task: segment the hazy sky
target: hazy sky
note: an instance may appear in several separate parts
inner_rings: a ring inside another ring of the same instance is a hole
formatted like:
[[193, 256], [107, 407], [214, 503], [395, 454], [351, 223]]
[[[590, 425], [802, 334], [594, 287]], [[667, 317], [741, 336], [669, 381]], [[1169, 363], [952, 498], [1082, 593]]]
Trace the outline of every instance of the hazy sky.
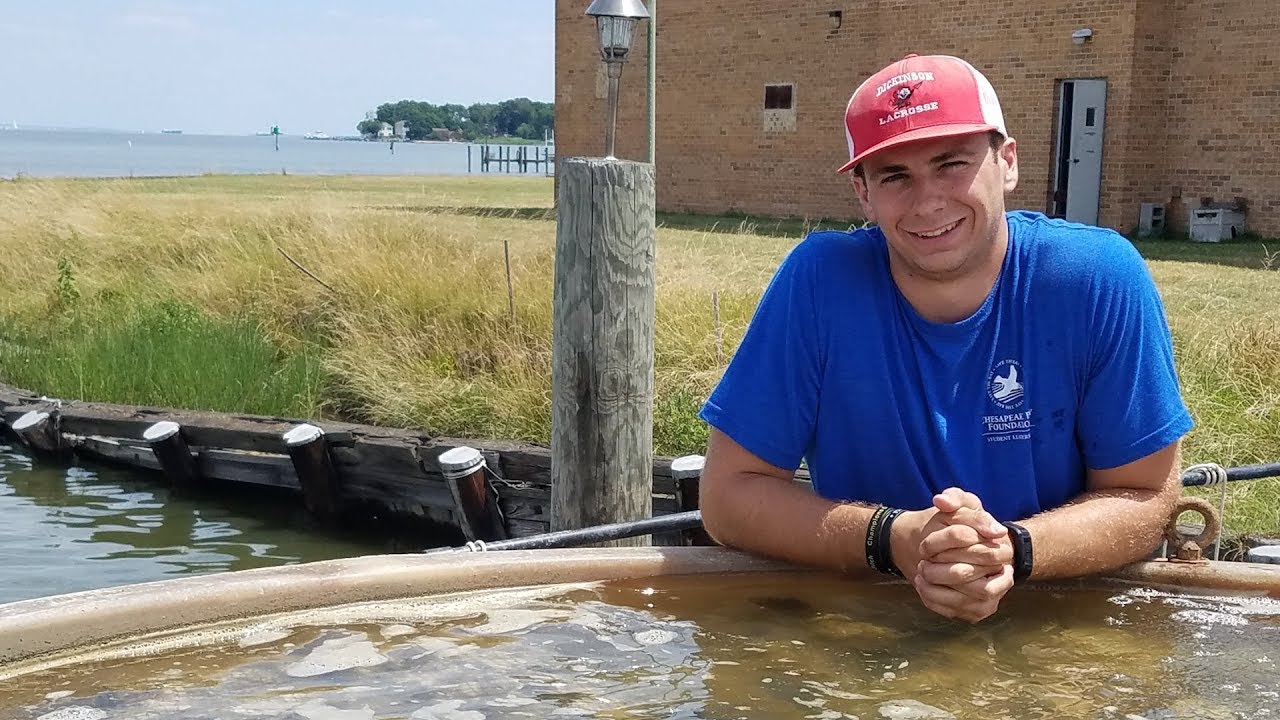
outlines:
[[355, 124], [380, 103], [402, 99], [469, 104], [523, 96], [542, 101], [554, 100], [554, 7], [549, 0], [223, 0], [0, 0], [0, 123], [140, 130], [179, 128], [192, 133], [252, 133], [278, 123], [284, 133], [355, 134]]

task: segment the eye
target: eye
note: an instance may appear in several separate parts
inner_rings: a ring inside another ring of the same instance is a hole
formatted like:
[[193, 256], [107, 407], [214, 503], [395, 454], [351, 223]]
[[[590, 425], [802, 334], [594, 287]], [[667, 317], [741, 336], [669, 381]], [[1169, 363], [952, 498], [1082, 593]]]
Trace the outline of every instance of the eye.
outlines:
[[892, 184], [906, 180], [907, 176], [902, 173], [896, 173], [883, 177], [880, 181], [882, 185]]
[[968, 162], [963, 160], [955, 160], [944, 163], [941, 167], [944, 169], [956, 169], [964, 167], [968, 165]]

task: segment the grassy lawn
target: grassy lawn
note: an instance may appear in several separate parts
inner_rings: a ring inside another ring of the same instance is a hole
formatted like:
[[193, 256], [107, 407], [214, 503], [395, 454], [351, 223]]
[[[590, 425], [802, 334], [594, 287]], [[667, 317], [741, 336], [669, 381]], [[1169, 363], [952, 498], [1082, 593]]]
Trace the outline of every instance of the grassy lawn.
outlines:
[[[440, 434], [546, 441], [550, 430], [551, 287], [555, 238], [552, 179], [505, 177], [413, 177], [205, 176], [132, 180], [24, 180], [0, 185], [0, 378], [50, 395], [298, 416], [331, 416], [381, 424], [417, 426]], [[1280, 242], [1194, 243], [1157, 239], [1138, 243], [1163, 293], [1174, 334], [1180, 374], [1197, 426], [1188, 439], [1184, 461], [1236, 465], [1280, 460], [1280, 267]], [[849, 228], [848, 222], [661, 214], [659, 218], [655, 450], [667, 456], [701, 451], [707, 433], [694, 414], [736, 345], [772, 272], [785, 253], [812, 227]], [[1280, 533], [1280, 487], [1268, 480], [1233, 487], [1227, 525], [1236, 530]], [[509, 243], [516, 300], [514, 317], [508, 311], [503, 241]], [[723, 334], [718, 353], [711, 294], [718, 295]], [[281, 250], [317, 276], [333, 291], [291, 266]]]
[[1280, 270], [1280, 240], [1257, 239], [1217, 243], [1192, 242], [1184, 239], [1168, 239], [1164, 240], [1137, 240], [1134, 244], [1148, 260], [1166, 260], [1178, 262], [1190, 262], [1258, 269]]

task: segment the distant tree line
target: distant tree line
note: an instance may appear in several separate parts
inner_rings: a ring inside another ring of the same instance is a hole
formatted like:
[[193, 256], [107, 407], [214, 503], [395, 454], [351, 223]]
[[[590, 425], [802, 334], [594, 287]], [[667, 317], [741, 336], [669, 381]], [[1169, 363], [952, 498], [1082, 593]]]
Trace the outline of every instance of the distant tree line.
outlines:
[[430, 139], [434, 129], [440, 128], [462, 133], [467, 140], [507, 136], [535, 140], [542, 140], [546, 131], [554, 130], [554, 103], [535, 102], [524, 97], [496, 103], [479, 103], [466, 107], [456, 104], [435, 105], [422, 101], [405, 100], [379, 105], [373, 117], [358, 123], [357, 130], [363, 135], [376, 137], [384, 122], [394, 126], [397, 122], [405, 121], [408, 140]]

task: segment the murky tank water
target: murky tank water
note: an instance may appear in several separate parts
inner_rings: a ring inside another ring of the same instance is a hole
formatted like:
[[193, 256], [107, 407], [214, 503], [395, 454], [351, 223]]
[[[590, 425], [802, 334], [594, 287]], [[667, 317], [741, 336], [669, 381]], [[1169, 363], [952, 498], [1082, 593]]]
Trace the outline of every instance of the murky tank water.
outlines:
[[1018, 589], [1008, 597], [999, 615], [976, 626], [944, 620], [922, 609], [907, 586], [875, 586], [825, 575], [786, 573], [671, 577], [603, 584], [474, 593], [410, 602], [355, 605], [208, 630], [203, 646], [89, 662], [0, 681], [0, 716], [46, 720], [105, 720], [109, 718], [301, 718], [309, 720], [544, 718], [891, 718], [1116, 718], [1263, 718], [1280, 714], [1280, 603], [1267, 599], [1174, 595], [1148, 589]]

